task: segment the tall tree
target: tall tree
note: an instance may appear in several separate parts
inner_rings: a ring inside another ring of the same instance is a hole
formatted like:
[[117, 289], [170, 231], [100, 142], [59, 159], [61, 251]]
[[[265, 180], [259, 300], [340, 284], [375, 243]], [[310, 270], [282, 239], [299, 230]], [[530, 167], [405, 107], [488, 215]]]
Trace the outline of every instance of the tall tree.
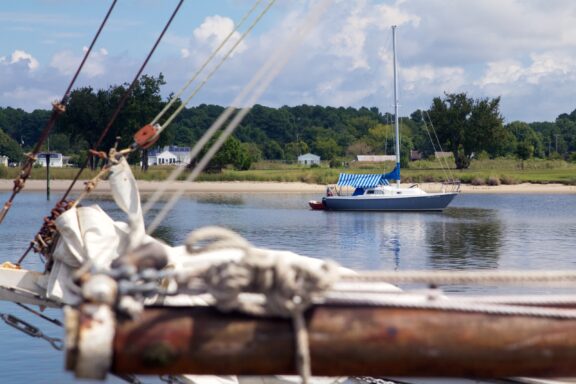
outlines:
[[22, 150], [19, 144], [8, 135], [0, 129], [0, 155], [4, 155], [8, 157], [10, 162], [19, 162], [22, 158]]
[[443, 99], [439, 97], [434, 98], [429, 111], [430, 117], [436, 129], [440, 141], [447, 146], [454, 155], [457, 169], [468, 168], [473, 154], [484, 150], [493, 154], [497, 149], [494, 144], [499, 142], [499, 139], [505, 135], [503, 127], [503, 119], [499, 110], [500, 98], [488, 99], [476, 99], [470, 98], [464, 93], [458, 94], [446, 94]]
[[[140, 128], [151, 120], [165, 105], [160, 95], [160, 87], [165, 83], [161, 74], [156, 78], [145, 74], [137, 83], [127, 101], [124, 108], [118, 116], [100, 147], [95, 149], [98, 140], [126, 91], [128, 85], [118, 86], [112, 86], [108, 89], [95, 92], [91, 87], [85, 87], [72, 91], [66, 111], [60, 120], [58, 127], [59, 131], [68, 134], [71, 140], [85, 140], [92, 149], [107, 150], [113, 145], [117, 137], [122, 137], [120, 144], [123, 148], [131, 144], [133, 134]], [[93, 169], [95, 164], [91, 163]]]

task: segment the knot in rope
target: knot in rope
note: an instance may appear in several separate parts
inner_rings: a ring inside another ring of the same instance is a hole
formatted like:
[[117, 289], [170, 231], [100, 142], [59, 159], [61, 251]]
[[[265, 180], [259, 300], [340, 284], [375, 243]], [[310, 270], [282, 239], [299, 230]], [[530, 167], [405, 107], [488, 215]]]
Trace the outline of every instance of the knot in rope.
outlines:
[[[217, 264], [207, 269], [203, 276], [207, 291], [214, 297], [216, 307], [225, 312], [236, 310], [256, 316], [278, 316], [291, 318], [294, 329], [296, 351], [295, 362], [303, 384], [307, 384], [311, 375], [311, 364], [308, 335], [304, 313], [314, 300], [328, 290], [339, 276], [337, 263], [326, 261], [318, 268], [299, 260], [290, 260], [282, 254], [275, 254], [265, 250], [253, 248], [249, 242], [234, 232], [220, 227], [206, 227], [191, 233], [186, 241], [186, 248], [191, 254], [212, 250], [236, 248], [242, 250], [244, 254], [240, 260]], [[200, 245], [201, 241], [208, 244]]]
[[[228, 229], [216, 227], [207, 227], [194, 232], [188, 238], [186, 244], [189, 252], [194, 252], [228, 248], [242, 249], [244, 256], [239, 260], [219, 264], [206, 269], [204, 280], [208, 290], [216, 300], [216, 305], [220, 310], [227, 311], [237, 310], [254, 315], [268, 315], [290, 317], [296, 312], [302, 312], [312, 304], [313, 300], [329, 289], [338, 277], [338, 267], [336, 263], [329, 261], [324, 262], [321, 267], [315, 268], [302, 261], [291, 261], [281, 254], [275, 254], [251, 247], [248, 241]], [[214, 241], [197, 249], [197, 242], [212, 240]]]

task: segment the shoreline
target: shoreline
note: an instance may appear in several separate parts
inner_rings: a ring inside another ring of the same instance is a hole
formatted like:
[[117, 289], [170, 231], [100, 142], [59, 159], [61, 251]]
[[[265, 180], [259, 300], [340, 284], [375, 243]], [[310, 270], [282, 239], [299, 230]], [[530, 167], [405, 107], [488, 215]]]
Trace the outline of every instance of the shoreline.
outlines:
[[[167, 186], [166, 192], [173, 192], [182, 188], [188, 193], [314, 193], [325, 194], [325, 185], [310, 184], [298, 182], [244, 182], [240, 181], [224, 182], [188, 182], [176, 181]], [[505, 194], [569, 194], [576, 193], [576, 186], [559, 184], [539, 184], [524, 183], [513, 185], [486, 186], [488, 185], [476, 186], [465, 184], [461, 185], [460, 191], [464, 194], [488, 194], [492, 193]], [[148, 181], [138, 180], [137, 182], [140, 192], [145, 194], [153, 192], [165, 186], [165, 181]], [[41, 192], [46, 191], [46, 180], [27, 180], [24, 191]], [[70, 184], [71, 180], [50, 180], [50, 192], [64, 192]], [[0, 184], [0, 192], [10, 192], [13, 187], [13, 179], [1, 179]], [[421, 183], [420, 187], [429, 192], [439, 192], [442, 184], [436, 183]], [[110, 188], [107, 181], [101, 181], [93, 193], [100, 194], [109, 192]], [[84, 181], [78, 181], [72, 190], [79, 193], [84, 187]], [[403, 184], [404, 187], [412, 184]]]

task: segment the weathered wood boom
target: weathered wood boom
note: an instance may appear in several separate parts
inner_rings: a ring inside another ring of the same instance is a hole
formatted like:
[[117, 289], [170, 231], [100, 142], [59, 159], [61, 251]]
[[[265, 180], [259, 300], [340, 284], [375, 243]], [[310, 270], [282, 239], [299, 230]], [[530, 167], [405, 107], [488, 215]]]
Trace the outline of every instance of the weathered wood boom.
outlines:
[[[518, 316], [411, 309], [399, 309], [364, 306], [332, 306], [314, 306], [307, 313], [307, 319], [313, 375], [338, 376], [350, 375], [430, 377], [479, 377], [486, 378], [520, 376], [544, 377], [559, 376], [576, 376], [576, 320], [563, 320]], [[111, 360], [109, 370], [117, 374], [169, 374], [266, 375], [295, 373], [295, 348], [293, 328], [289, 320], [252, 317], [240, 314], [223, 314], [211, 308], [148, 307], [134, 320], [114, 319], [110, 325], [94, 320], [91, 305], [85, 305], [68, 318], [68, 327], [77, 326], [76, 340], [81, 340], [85, 332], [94, 332], [95, 327], [112, 326], [114, 334], [110, 352]], [[77, 369], [81, 360], [94, 362], [93, 358], [68, 336], [68, 369]]]

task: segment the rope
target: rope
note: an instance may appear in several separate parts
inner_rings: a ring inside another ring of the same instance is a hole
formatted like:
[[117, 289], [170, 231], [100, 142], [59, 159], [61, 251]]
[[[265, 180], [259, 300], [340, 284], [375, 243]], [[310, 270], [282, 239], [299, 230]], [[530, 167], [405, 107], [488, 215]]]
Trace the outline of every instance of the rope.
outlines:
[[357, 274], [347, 274], [342, 276], [342, 281], [355, 282], [387, 282], [393, 284], [419, 283], [436, 285], [451, 284], [560, 284], [576, 284], [576, 271], [413, 271], [399, 272], [377, 271], [364, 271]]
[[[227, 312], [236, 310], [256, 316], [278, 316], [291, 318], [295, 332], [296, 356], [296, 364], [303, 383], [308, 383], [311, 373], [309, 339], [304, 314], [315, 298], [324, 294], [338, 278], [338, 265], [331, 262], [325, 262], [319, 270], [314, 269], [303, 263], [290, 263], [282, 256], [272, 256], [264, 251], [252, 248], [248, 242], [232, 231], [217, 227], [207, 227], [192, 233], [186, 240], [186, 248], [194, 253], [223, 248], [238, 248], [245, 253], [241, 260], [218, 264], [205, 270], [203, 278], [208, 292], [214, 297], [216, 307], [222, 311]], [[260, 300], [245, 300], [245, 294], [259, 294]], [[213, 242], [199, 247], [199, 243], [210, 240]]]
[[64, 112], [71, 90], [94, 46], [110, 15], [118, 0], [114, 0], [110, 6], [95, 35], [89, 47], [86, 51], [82, 60], [68, 86], [61, 100], [53, 103], [52, 113], [31, 153], [26, 155], [26, 159], [22, 167], [19, 175], [14, 181], [14, 187], [11, 195], [0, 213], [0, 223], [2, 223], [12, 205], [16, 195], [23, 189], [27, 180], [30, 175], [33, 165], [36, 160], [36, 156], [49, 135], [54, 125], [60, 114]]
[[325, 297], [325, 303], [329, 304], [346, 305], [363, 305], [407, 309], [416, 309], [488, 314], [502, 316], [519, 316], [545, 318], [567, 320], [576, 320], [576, 310], [570, 309], [549, 308], [499, 304], [493, 304], [448, 298], [433, 298], [426, 301], [415, 302], [414, 299], [398, 297], [394, 298], [371, 295], [348, 294], [343, 292], [339, 292], [335, 294], [328, 293]]
[[[250, 105], [239, 110], [226, 128], [188, 176], [185, 181], [194, 181], [219, 149], [250, 110], [253, 105], [284, 66], [300, 41], [304, 38], [317, 23], [321, 15], [331, 2], [331, 0], [326, 0], [317, 3], [291, 39], [284, 44], [278, 44], [276, 50], [270, 54], [269, 58], [235, 99], [232, 103], [211, 126], [205, 134], [196, 144], [189, 154], [192, 162], [205, 144], [232, 115], [236, 109], [233, 105]], [[152, 234], [185, 191], [185, 186], [183, 182], [174, 192], [169, 200], [148, 227], [148, 232]], [[166, 191], [167, 186], [163, 186], [153, 194], [144, 207], [144, 213], [148, 212]], [[184, 169], [175, 169], [168, 180], [175, 181]]]

